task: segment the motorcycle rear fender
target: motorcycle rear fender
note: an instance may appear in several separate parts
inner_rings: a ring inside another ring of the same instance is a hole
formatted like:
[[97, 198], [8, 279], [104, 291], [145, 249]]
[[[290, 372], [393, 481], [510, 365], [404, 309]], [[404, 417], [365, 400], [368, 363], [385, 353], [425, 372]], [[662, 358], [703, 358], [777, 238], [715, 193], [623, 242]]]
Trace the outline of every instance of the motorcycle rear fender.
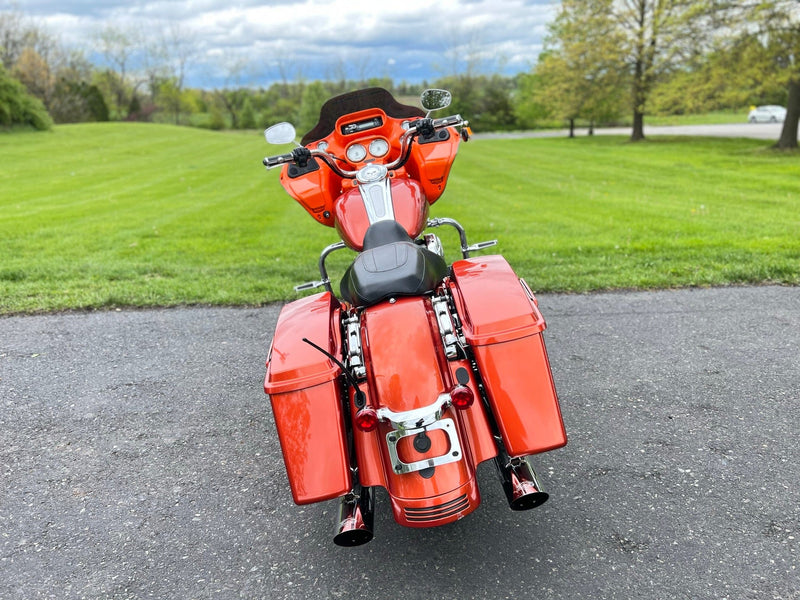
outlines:
[[492, 410], [508, 453], [512, 456], [528, 455], [547, 451], [566, 445], [567, 439], [542, 333], [546, 326], [532, 292], [501, 256], [486, 256], [457, 261], [453, 266], [453, 276], [450, 286], [463, 326], [464, 336], [474, 352]]
[[[385, 408], [397, 413], [426, 408], [434, 403], [439, 395], [450, 390], [456, 380], [455, 371], [460, 367], [470, 371], [468, 361], [446, 361], [441, 340], [429, 300], [424, 297], [413, 297], [379, 304], [365, 309], [362, 314], [362, 340], [367, 368], [367, 383], [362, 387], [367, 395], [367, 404], [376, 409]], [[375, 431], [363, 432], [354, 427], [354, 439], [359, 468], [359, 479], [364, 486], [384, 486], [389, 493], [395, 518], [399, 524], [414, 527], [440, 525], [461, 518], [476, 508], [480, 501], [475, 478], [475, 468], [478, 463], [495, 456], [497, 452], [484, 409], [480, 402], [476, 402], [466, 410], [447, 408], [441, 418], [455, 422], [462, 455], [458, 461], [436, 466], [432, 478], [423, 477], [420, 472], [396, 473], [387, 445], [387, 436], [393, 432], [392, 424], [382, 421]], [[448, 452], [446, 436], [432, 427], [429, 431], [432, 447], [424, 453], [418, 453], [412, 445], [414, 434], [401, 438], [396, 448], [402, 461], [409, 463], [439, 456]], [[478, 398], [477, 382], [470, 376], [469, 385]], [[351, 391], [351, 412], [355, 410]]]
[[294, 501], [299, 505], [333, 498], [349, 492], [352, 487], [339, 380], [341, 369], [325, 355], [301, 340], [306, 338], [338, 357], [342, 354], [339, 324], [340, 307], [338, 301], [327, 291], [288, 304], [281, 310], [268, 359], [264, 390], [269, 394], [286, 469]]

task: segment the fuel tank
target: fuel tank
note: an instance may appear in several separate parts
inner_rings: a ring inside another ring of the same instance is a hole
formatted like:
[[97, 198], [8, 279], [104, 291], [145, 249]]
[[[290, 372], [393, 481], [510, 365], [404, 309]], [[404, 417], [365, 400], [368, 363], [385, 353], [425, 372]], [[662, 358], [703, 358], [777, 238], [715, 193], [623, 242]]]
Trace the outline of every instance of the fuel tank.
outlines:
[[377, 221], [393, 219], [400, 223], [412, 239], [420, 235], [424, 229], [427, 221], [429, 206], [422, 188], [418, 182], [412, 179], [400, 177], [391, 177], [374, 183], [358, 185], [341, 195], [334, 207], [335, 227], [345, 244], [353, 250], [362, 251], [364, 236], [370, 224]]

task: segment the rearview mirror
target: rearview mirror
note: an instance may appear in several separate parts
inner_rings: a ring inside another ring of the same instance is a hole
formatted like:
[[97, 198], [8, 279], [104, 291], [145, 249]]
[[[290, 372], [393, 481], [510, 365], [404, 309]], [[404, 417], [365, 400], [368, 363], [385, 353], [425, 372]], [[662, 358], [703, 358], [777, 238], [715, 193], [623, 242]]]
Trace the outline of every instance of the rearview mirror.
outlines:
[[450, 105], [452, 97], [449, 91], [441, 89], [427, 89], [421, 93], [421, 103], [424, 108], [429, 111], [432, 111], [444, 108]]
[[271, 144], [280, 145], [291, 143], [295, 141], [296, 135], [296, 131], [293, 125], [287, 122], [282, 122], [267, 128], [264, 133], [266, 141]]

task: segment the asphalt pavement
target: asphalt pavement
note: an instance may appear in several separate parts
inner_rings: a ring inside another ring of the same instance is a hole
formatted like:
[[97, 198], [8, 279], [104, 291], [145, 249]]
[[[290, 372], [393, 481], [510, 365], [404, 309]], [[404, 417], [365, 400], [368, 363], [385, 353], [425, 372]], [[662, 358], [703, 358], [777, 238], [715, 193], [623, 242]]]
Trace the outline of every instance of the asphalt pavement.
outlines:
[[567, 447], [533, 458], [551, 500], [528, 512], [510, 512], [490, 463], [478, 469], [483, 505], [458, 523], [435, 529], [406, 529], [393, 523], [385, 492], [378, 493], [375, 540], [363, 547], [346, 549], [331, 544], [334, 503], [296, 507], [291, 500], [267, 398], [263, 393], [264, 360], [280, 307], [240, 309], [201, 308], [77, 313], [0, 318], [0, 599], [404, 598], [701, 599], [800, 599], [800, 410], [800, 289], [789, 287], [732, 287], [653, 292], [539, 296], [540, 306], [549, 326], [545, 334], [569, 438]]

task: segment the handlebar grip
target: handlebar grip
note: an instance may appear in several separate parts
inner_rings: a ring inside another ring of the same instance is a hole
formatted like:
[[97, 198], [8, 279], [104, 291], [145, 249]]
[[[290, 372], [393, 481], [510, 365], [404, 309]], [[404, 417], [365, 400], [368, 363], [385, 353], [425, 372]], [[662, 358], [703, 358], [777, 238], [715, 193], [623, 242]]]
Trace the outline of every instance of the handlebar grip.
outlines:
[[268, 169], [274, 168], [293, 161], [293, 154], [289, 153], [288, 154], [278, 155], [264, 158], [263, 161], [264, 166]]
[[434, 128], [439, 129], [444, 127], [453, 126], [457, 126], [463, 123], [463, 118], [459, 115], [453, 115], [451, 116], [445, 117], [433, 120]]

